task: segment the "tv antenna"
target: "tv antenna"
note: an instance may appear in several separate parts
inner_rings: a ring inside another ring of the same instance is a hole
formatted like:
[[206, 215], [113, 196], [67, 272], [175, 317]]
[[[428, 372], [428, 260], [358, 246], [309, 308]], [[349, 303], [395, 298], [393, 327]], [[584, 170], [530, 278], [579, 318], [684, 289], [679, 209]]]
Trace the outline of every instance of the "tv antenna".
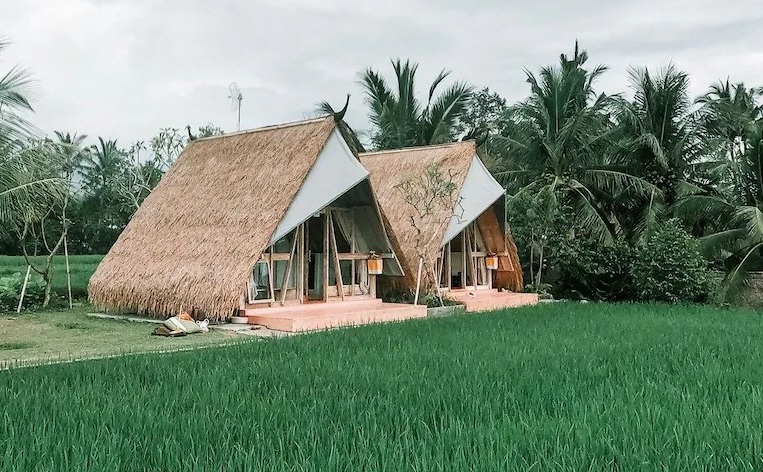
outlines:
[[239, 87], [236, 82], [232, 82], [229, 86], [229, 98], [231, 102], [231, 110], [237, 112], [237, 131], [240, 131], [241, 127], [241, 108], [243, 97], [242, 93]]

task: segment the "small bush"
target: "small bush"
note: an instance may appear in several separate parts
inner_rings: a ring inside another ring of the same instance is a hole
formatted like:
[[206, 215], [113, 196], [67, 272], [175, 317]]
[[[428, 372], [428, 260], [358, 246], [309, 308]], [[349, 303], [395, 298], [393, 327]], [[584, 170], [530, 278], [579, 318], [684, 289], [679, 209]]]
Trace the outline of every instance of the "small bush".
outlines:
[[572, 239], [559, 245], [555, 252], [555, 261], [557, 269], [555, 288], [558, 296], [563, 297], [610, 301], [618, 301], [631, 300], [635, 297], [633, 283], [632, 270], [636, 255], [635, 251], [625, 243], [619, 242], [610, 246], [604, 246], [589, 240]]
[[709, 296], [710, 275], [706, 261], [700, 252], [697, 241], [688, 234], [676, 220], [671, 220], [655, 233], [638, 252], [633, 268], [633, 276], [640, 299], [654, 301], [675, 302], [706, 302]]
[[[10, 311], [16, 309], [20, 298], [24, 280], [24, 275], [18, 272], [11, 275], [0, 278], [0, 311]], [[32, 274], [27, 285], [23, 307], [35, 306], [41, 304], [44, 299], [45, 284], [41, 276], [37, 274]]]

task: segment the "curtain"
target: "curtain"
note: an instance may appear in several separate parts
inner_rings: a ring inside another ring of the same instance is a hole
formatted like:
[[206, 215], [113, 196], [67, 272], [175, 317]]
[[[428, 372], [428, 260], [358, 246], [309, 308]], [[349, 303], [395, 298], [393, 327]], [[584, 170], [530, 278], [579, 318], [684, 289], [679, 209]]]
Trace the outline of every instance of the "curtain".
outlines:
[[[369, 249], [365, 238], [356, 222], [354, 209], [348, 209], [336, 210], [336, 209], [331, 212], [333, 220], [337, 223], [338, 228], [344, 238], [352, 245], [352, 236], [355, 235], [355, 253], [368, 253]], [[361, 294], [369, 294], [369, 283], [368, 270], [366, 261], [362, 260], [352, 262], [356, 264], [356, 270], [358, 273], [360, 283], [359, 286]]]

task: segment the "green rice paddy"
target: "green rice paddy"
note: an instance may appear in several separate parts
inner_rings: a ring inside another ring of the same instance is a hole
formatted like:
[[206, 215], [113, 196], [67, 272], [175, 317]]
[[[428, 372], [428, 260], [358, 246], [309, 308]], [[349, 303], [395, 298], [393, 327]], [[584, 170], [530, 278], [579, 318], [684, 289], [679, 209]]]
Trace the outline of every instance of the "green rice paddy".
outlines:
[[694, 307], [560, 303], [504, 312], [363, 327], [168, 355], [146, 355], [0, 372], [0, 471], [60, 470], [139, 471], [147, 470], [224, 471], [428, 471], [589, 470], [654, 471], [763, 470], [763, 318], [754, 311]]
[[[100, 255], [71, 255], [69, 259], [73, 296], [79, 298], [87, 298], [87, 286], [90, 278], [104, 256]], [[52, 290], [60, 296], [67, 296], [67, 285], [65, 259], [63, 255], [57, 255], [53, 261], [53, 280]], [[27, 267], [25, 259], [21, 256], [8, 256], [0, 255], [0, 278], [17, 272], [25, 275]], [[31, 259], [40, 267], [44, 267], [44, 257], [38, 256]]]

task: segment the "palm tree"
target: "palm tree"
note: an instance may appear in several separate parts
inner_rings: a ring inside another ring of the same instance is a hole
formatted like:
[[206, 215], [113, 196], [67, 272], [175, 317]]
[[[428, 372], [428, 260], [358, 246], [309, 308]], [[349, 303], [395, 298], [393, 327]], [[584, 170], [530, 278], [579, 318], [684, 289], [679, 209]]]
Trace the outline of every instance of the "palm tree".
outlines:
[[648, 235], [657, 223], [670, 217], [676, 203], [685, 195], [704, 194], [713, 191], [712, 180], [707, 170], [713, 167], [714, 162], [708, 159], [708, 148], [704, 128], [698, 119], [688, 94], [689, 81], [688, 75], [671, 64], [654, 75], [646, 68], [631, 68], [630, 73], [631, 86], [635, 92], [633, 102], [621, 101], [617, 118], [621, 138], [614, 157], [617, 162], [626, 167], [631, 174], [641, 177], [662, 190], [662, 197], [656, 194], [621, 202], [620, 215], [626, 232], [632, 238], [642, 238]]
[[375, 70], [367, 68], [360, 73], [360, 83], [364, 91], [366, 102], [369, 108], [369, 118], [373, 127], [371, 141], [375, 149], [380, 150], [445, 143], [454, 141], [459, 117], [469, 103], [473, 88], [464, 82], [456, 81], [438, 95], [437, 91], [451, 72], [442, 70], [430, 85], [425, 105], [416, 97], [415, 80], [418, 64], [399, 60], [391, 61], [395, 75], [396, 89], [391, 88], [385, 79]]
[[495, 140], [502, 149], [503, 162], [498, 164], [497, 174], [515, 198], [536, 198], [545, 202], [542, 206], [552, 212], [566, 206], [571, 207], [580, 226], [601, 241], [612, 242], [621, 231], [612, 211], [612, 202], [624, 196], [643, 196], [659, 192], [654, 186], [614, 165], [606, 158], [615, 132], [610, 118], [617, 103], [616, 97], [595, 93], [594, 83], [607, 69], [601, 65], [589, 70], [584, 68], [589, 56], [585, 50], [581, 51], [576, 42], [574, 55], [570, 58], [562, 53], [558, 67], [544, 67], [537, 76], [526, 70], [531, 96], [509, 110], [509, 120], [502, 136]]
[[84, 160], [81, 164], [81, 169], [85, 178], [86, 186], [92, 190], [100, 190], [107, 186], [116, 179], [124, 171], [126, 160], [126, 155], [125, 151], [119, 148], [116, 140], [109, 140], [99, 137], [97, 145], [92, 145], [89, 152]]
[[706, 124], [709, 138], [717, 140], [721, 144], [713, 148], [715, 164], [712, 168], [718, 184], [716, 193], [701, 195], [690, 195], [677, 205], [677, 212], [689, 221], [698, 222], [705, 234], [700, 241], [705, 252], [710, 258], [723, 261], [727, 273], [722, 294], [723, 298], [729, 300], [737, 295], [744, 282], [749, 271], [763, 267], [763, 155], [763, 107], [757, 102], [761, 96], [760, 90], [746, 88], [742, 83], [731, 86], [727, 83], [713, 85], [708, 93], [699, 98], [697, 102], [702, 104], [700, 116]]
[[[40, 170], [45, 167], [48, 153], [41, 150], [36, 145], [30, 146], [30, 142], [36, 131], [21, 114], [33, 111], [29, 99], [30, 73], [17, 65], [0, 78], [0, 225], [15, 226], [27, 219], [35, 206], [54, 200], [62, 194], [63, 182], [55, 176], [44, 176]], [[0, 54], [11, 44], [0, 36]]]
[[744, 145], [742, 138], [747, 126], [752, 122], [763, 116], [763, 105], [756, 103], [763, 94], [763, 88], [747, 88], [744, 83], [731, 84], [728, 79], [724, 82], [720, 81], [710, 87], [709, 91], [697, 99], [695, 103], [702, 104], [701, 115], [710, 134], [726, 139], [729, 153], [744, 153], [744, 149], [735, 149], [735, 145]]

